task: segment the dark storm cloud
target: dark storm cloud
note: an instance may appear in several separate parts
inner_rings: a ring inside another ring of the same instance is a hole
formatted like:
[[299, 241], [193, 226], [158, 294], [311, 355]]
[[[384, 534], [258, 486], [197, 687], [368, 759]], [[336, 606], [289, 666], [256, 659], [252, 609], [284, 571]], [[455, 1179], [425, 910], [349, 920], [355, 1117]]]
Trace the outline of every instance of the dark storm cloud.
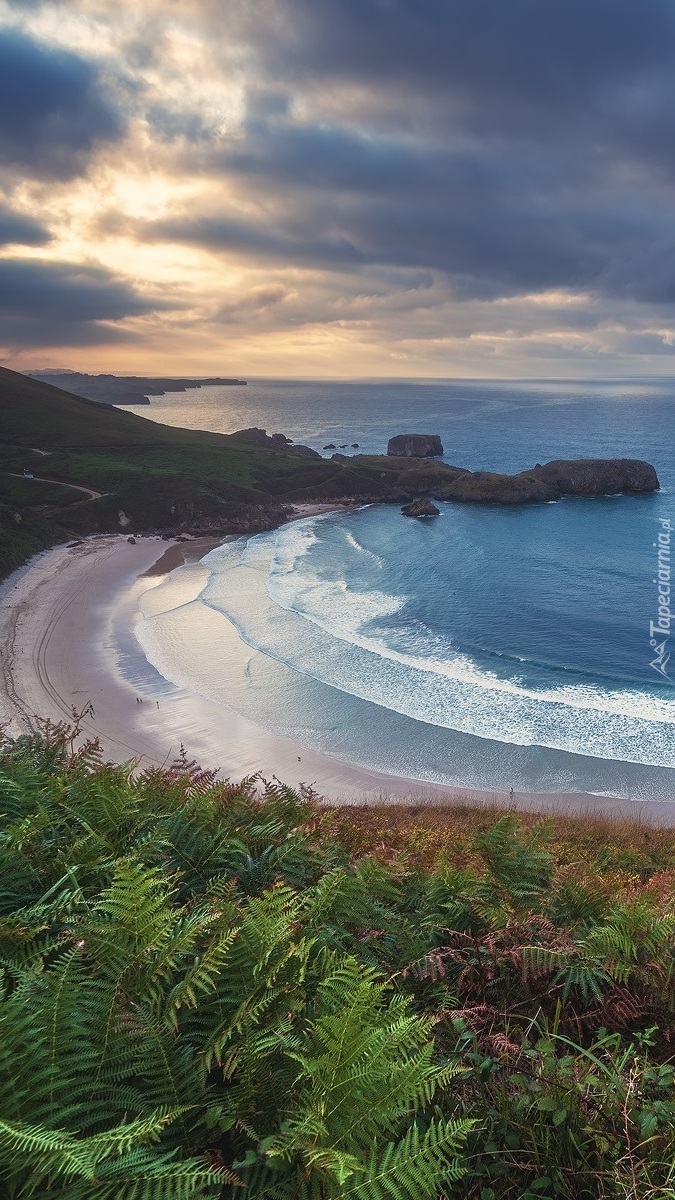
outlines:
[[252, 57], [251, 79], [267, 79], [266, 88], [250, 84], [247, 113], [239, 128], [223, 137], [194, 137], [192, 145], [200, 169], [223, 176], [239, 193], [241, 209], [180, 214], [147, 228], [143, 236], [188, 242], [282, 266], [365, 272], [374, 265], [444, 271], [456, 296], [490, 299], [561, 289], [656, 304], [675, 303], [675, 7], [670, 0], [472, 0], [252, 0], [240, 6], [238, 30]]
[[252, 177], [259, 175], [283, 183], [321, 188], [334, 187], [361, 192], [395, 188], [399, 195], [402, 191], [419, 190], [420, 186], [438, 184], [447, 173], [443, 160], [411, 138], [387, 136], [374, 137], [348, 127], [329, 125], [316, 126], [305, 122], [295, 122], [284, 115], [283, 119], [248, 120], [245, 127], [246, 136], [241, 146], [225, 149], [222, 162], [229, 171]]
[[437, 143], [426, 145], [389, 137], [371, 146], [362, 134], [343, 129], [257, 123], [253, 132], [247, 131], [246, 144], [220, 154], [218, 161], [231, 180], [238, 178], [251, 195], [262, 196], [260, 217], [229, 213], [179, 216], [146, 226], [144, 237], [193, 243], [209, 249], [233, 251], [254, 261], [346, 271], [381, 265], [446, 271], [456, 295], [489, 299], [559, 288], [580, 289], [657, 301], [675, 298], [674, 222], [668, 197], [651, 199], [635, 186], [617, 189], [613, 182], [590, 176], [570, 158], [547, 147], [538, 157], [529, 150], [516, 157], [513, 147], [478, 144], [460, 151]]
[[7, 311], [12, 309], [32, 313], [40, 317], [58, 314], [64, 318], [78, 321], [97, 320], [118, 320], [126, 316], [139, 315], [154, 310], [158, 305], [143, 298], [126, 282], [118, 279], [104, 268], [70, 263], [42, 262], [30, 259], [0, 259], [0, 310]]
[[126, 317], [138, 316], [170, 306], [164, 303], [142, 297], [127, 283], [100, 267], [25, 259], [0, 259], [0, 340], [15, 345], [67, 344], [80, 345], [119, 339], [128, 335], [99, 323], [119, 321]]
[[[76, 176], [100, 143], [120, 141], [105, 163], [113, 177], [127, 165], [136, 187], [143, 172], [160, 182], [155, 220], [130, 215], [149, 211], [121, 187], [111, 189], [110, 211], [88, 214], [83, 239], [135, 238], [157, 244], [146, 261], [162, 257], [161, 243], [184, 243], [237, 262], [238, 296], [206, 288], [200, 313], [217, 323], [273, 333], [307, 324], [373, 327], [377, 348], [408, 339], [472, 338], [478, 357], [492, 334], [504, 344], [538, 340], [536, 353], [563, 354], [570, 343], [597, 354], [623, 340], [628, 353], [673, 352], [667, 331], [675, 303], [675, 3], [671, 0], [262, 0], [192, 0], [184, 6], [164, 0], [120, 0], [120, 8], [69, 0], [71, 18], [80, 4], [93, 31], [100, 26], [113, 88], [128, 117], [128, 142], [103, 70], [82, 56], [57, 51], [16, 32], [0, 33], [0, 158], [28, 176]], [[72, 321], [83, 340], [115, 337], [114, 321], [148, 309], [126, 283], [60, 265], [33, 285], [27, 274], [6, 290], [5, 320], [29, 340]], [[38, 245], [45, 232], [0, 209], [0, 237]], [[15, 0], [15, 9], [29, 25], [41, 0]], [[47, 189], [25, 189], [16, 195], [44, 196]]]
[[437, 97], [439, 92], [467, 96], [473, 105], [482, 105], [497, 96], [503, 114], [505, 101], [552, 106], [562, 103], [579, 106], [611, 84], [624, 85], [641, 74], [669, 64], [675, 42], [675, 14], [668, 0], [558, 0], [403, 0], [252, 0], [243, 7], [242, 25], [259, 56], [281, 77], [362, 79], [367, 85], [412, 86]]
[[149, 241], [173, 241], [191, 244], [214, 250], [229, 250], [250, 257], [255, 260], [308, 267], [338, 268], [368, 264], [368, 256], [358, 249], [347, 236], [325, 229], [312, 230], [307, 224], [303, 230], [299, 222], [285, 229], [282, 223], [276, 221], [274, 229], [269, 229], [269, 222], [219, 216], [168, 219], [136, 228]]
[[41, 319], [14, 313], [4, 313], [0, 310], [0, 345], [13, 352], [51, 347], [91, 347], [120, 344], [132, 344], [142, 339], [138, 333], [94, 322], [80, 324], [62, 320], [57, 317]]
[[51, 233], [39, 222], [33, 218], [17, 212], [0, 202], [0, 245], [8, 245], [13, 244], [38, 246], [46, 244], [53, 239]]
[[0, 163], [38, 177], [69, 178], [81, 171], [98, 143], [118, 139], [123, 131], [123, 123], [106, 91], [97, 66], [78, 55], [48, 46], [14, 29], [0, 30]]
[[[576, 231], [560, 230], [552, 236], [547, 220], [527, 213], [502, 211], [491, 229], [480, 214], [450, 214], [442, 207], [425, 206], [422, 223], [419, 206], [406, 207], [371, 204], [353, 210], [344, 221], [350, 233], [310, 226], [309, 216], [303, 232], [301, 225], [272, 232], [261, 222], [213, 218], [188, 218], [162, 222], [145, 232], [152, 240], [173, 240], [209, 249], [233, 251], [258, 263], [264, 261], [279, 267], [291, 266], [342, 271], [389, 265], [412, 268], [427, 267], [447, 272], [456, 296], [490, 299], [558, 288], [584, 288], [601, 292], [616, 289], [648, 299], [666, 298], [675, 286], [675, 264], [661, 263], [659, 273], [664, 278], [657, 290], [639, 276], [637, 267], [624, 271], [620, 283], [618, 269], [612, 266], [616, 245], [606, 236], [603, 243], [584, 242]], [[639, 262], [641, 271], [651, 264]]]

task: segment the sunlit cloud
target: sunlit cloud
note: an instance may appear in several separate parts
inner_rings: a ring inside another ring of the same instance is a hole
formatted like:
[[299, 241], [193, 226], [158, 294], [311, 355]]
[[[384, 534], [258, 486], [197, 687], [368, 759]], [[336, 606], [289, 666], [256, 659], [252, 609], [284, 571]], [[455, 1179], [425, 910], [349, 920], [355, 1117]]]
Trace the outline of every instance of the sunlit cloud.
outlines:
[[565, 6], [549, 0], [397, 0], [248, 0], [224, 6], [215, 0], [120, 0], [114, 7], [99, 0], [0, 0], [0, 354], [7, 363], [45, 366], [57, 347], [59, 364], [97, 370], [349, 376], [637, 373], [673, 371], [675, 300], [675, 13], [669, 0], [569, 0]]

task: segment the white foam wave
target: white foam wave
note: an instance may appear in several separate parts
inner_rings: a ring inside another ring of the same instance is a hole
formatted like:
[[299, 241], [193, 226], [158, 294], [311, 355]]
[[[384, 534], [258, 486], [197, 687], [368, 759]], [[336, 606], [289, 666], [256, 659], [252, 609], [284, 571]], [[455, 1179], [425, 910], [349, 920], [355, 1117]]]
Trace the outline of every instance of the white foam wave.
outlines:
[[326, 582], [308, 574], [300, 584], [292, 572], [275, 567], [270, 570], [267, 582], [267, 593], [277, 605], [308, 620], [340, 640], [358, 643], [360, 630], [367, 624], [380, 618], [392, 615], [403, 607], [405, 599], [374, 590], [364, 593], [350, 590], [345, 580]]
[[[403, 597], [395, 597], [372, 589], [367, 592], [350, 590], [346, 580], [325, 581], [305, 567], [299, 570], [299, 563], [318, 542], [313, 517], [284, 529], [276, 535], [272, 557], [267, 556], [268, 570], [266, 589], [271, 599], [282, 608], [306, 617], [332, 633], [331, 623], [322, 624], [322, 614], [339, 612], [339, 622], [342, 638], [355, 638], [362, 627], [376, 618], [392, 615], [406, 603]], [[345, 541], [359, 552], [370, 555], [349, 532]], [[265, 548], [261, 545], [259, 552], [265, 553]], [[380, 563], [379, 556], [371, 555]]]
[[377, 554], [373, 551], [363, 546], [356, 538], [351, 531], [348, 531], [345, 538], [346, 543], [356, 550], [358, 554], [366, 556], [372, 561], [376, 563], [380, 569], [384, 565], [382, 557]]
[[506, 679], [477, 665], [468, 655], [457, 653], [449, 642], [418, 626], [411, 646], [393, 645], [391, 631], [378, 628], [378, 622], [398, 612], [406, 601], [374, 589], [364, 593], [351, 590], [344, 579], [325, 581], [299, 563], [317, 539], [305, 521], [271, 538], [268, 534], [232, 548], [220, 561], [227, 578], [213, 579], [202, 599], [232, 619], [246, 643], [295, 669], [343, 691], [425, 723], [516, 745], [531, 745], [654, 766], [675, 767], [675, 700], [637, 689], [612, 689], [581, 682], [535, 688], [516, 678]]
[[[318, 538], [314, 528], [315, 518], [309, 518], [304, 520], [295, 522], [277, 533], [274, 540], [275, 558], [280, 570], [291, 572], [295, 569], [299, 560], [307, 555], [313, 546], [318, 543]], [[251, 539], [249, 546], [258, 539]], [[261, 548], [265, 546], [263, 539]], [[267, 561], [269, 566], [269, 557]]]
[[269, 565], [268, 594], [280, 606], [310, 621], [334, 638], [348, 642], [399, 664], [458, 682], [543, 702], [560, 703], [583, 710], [591, 709], [618, 715], [639, 717], [671, 724], [675, 723], [675, 700], [628, 689], [611, 690], [587, 684], [564, 684], [549, 688], [528, 688], [516, 679], [506, 679], [476, 664], [470, 656], [456, 652], [449, 641], [418, 626], [418, 646], [414, 654], [394, 647], [390, 638], [364, 633], [365, 627], [379, 618], [392, 615], [404, 607], [406, 597], [394, 597], [378, 591], [350, 592], [345, 580], [327, 581], [310, 572], [296, 573], [297, 558], [283, 558], [283, 548], [277, 540], [276, 552]]
[[457, 683], [464, 683], [484, 690], [547, 703], [562, 704], [572, 708], [675, 724], [675, 701], [628, 689], [611, 690], [587, 684], [564, 684], [549, 688], [531, 688], [516, 679], [506, 679], [478, 665], [467, 655], [455, 652], [449, 642], [445, 643], [446, 656], [437, 657], [440, 639], [434, 637], [435, 647], [421, 645], [414, 655], [400, 650], [382, 637], [364, 635], [363, 629], [370, 622], [398, 611], [404, 603], [382, 593], [349, 594], [346, 584], [342, 581], [336, 584], [310, 583], [295, 588], [287, 597], [280, 586], [271, 592], [276, 602], [316, 625], [337, 640], [350, 643], [394, 663]]

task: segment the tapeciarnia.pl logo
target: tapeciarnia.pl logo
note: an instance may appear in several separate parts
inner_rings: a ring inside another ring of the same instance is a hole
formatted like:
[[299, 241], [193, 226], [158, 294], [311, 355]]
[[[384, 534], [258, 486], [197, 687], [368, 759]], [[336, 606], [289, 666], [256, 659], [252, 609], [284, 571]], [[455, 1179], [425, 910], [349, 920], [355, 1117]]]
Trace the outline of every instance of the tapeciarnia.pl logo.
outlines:
[[675, 619], [675, 614], [671, 610], [671, 546], [672, 524], [668, 518], [659, 518], [661, 529], [653, 546], [657, 551], [657, 575], [652, 582], [657, 585], [657, 621], [650, 621], [649, 630], [649, 644], [655, 655], [649, 666], [665, 678], [669, 679], [667, 667], [670, 659], [669, 639], [671, 634], [671, 624]]

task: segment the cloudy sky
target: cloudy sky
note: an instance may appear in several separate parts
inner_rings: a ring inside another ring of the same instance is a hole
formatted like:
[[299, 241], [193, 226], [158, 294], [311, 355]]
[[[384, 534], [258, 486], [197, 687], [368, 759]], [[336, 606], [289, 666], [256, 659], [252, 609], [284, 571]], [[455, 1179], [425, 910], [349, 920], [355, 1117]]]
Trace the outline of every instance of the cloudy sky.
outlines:
[[672, 0], [174, 0], [0, 0], [0, 362], [20, 368], [64, 366], [97, 371], [345, 377], [386, 376], [610, 376], [675, 373], [675, 5]]

